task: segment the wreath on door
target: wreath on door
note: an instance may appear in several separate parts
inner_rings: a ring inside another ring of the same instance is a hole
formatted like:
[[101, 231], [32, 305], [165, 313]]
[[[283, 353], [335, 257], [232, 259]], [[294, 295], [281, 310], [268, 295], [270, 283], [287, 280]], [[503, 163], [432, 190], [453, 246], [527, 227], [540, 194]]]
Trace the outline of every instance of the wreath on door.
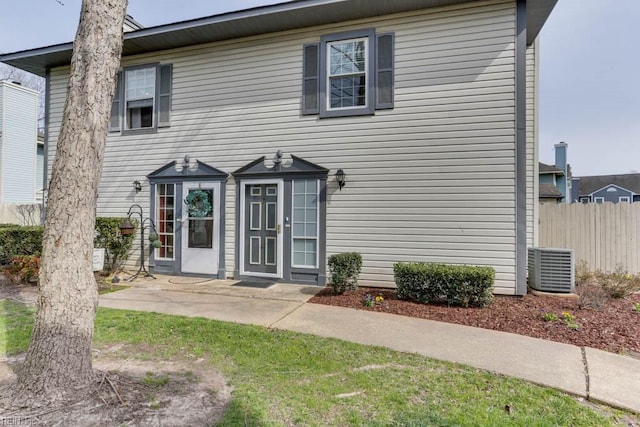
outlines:
[[187, 207], [188, 212], [191, 217], [204, 217], [208, 215], [211, 211], [212, 206], [209, 200], [209, 194], [205, 191], [201, 190], [197, 190], [189, 193], [185, 199], [185, 203]]

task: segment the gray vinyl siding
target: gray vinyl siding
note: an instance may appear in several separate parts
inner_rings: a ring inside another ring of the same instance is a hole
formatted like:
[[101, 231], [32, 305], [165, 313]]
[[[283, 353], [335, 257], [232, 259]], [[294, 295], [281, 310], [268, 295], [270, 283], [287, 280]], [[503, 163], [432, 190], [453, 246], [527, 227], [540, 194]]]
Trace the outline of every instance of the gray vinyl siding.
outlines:
[[[173, 90], [171, 126], [149, 135], [109, 135], [98, 202], [98, 215], [123, 216], [132, 203], [141, 203], [147, 214], [149, 205], [148, 173], [186, 154], [229, 173], [263, 155], [272, 158], [278, 148], [330, 169], [327, 191], [327, 255], [345, 251], [360, 251], [364, 258], [361, 284], [393, 286], [393, 262], [418, 261], [489, 265], [496, 269], [496, 293], [515, 293], [515, 107], [514, 67], [515, 3], [511, 1], [488, 1], [356, 21], [190, 47], [123, 59], [123, 67], [154, 62], [173, 64]], [[370, 116], [327, 119], [301, 115], [302, 46], [316, 42], [325, 34], [371, 27], [395, 35], [395, 107]], [[52, 160], [63, 108], [68, 68], [52, 70], [50, 154]], [[227, 272], [234, 271], [235, 235], [235, 191], [228, 191], [225, 205]], [[346, 187], [339, 191], [333, 175], [341, 167], [347, 175]], [[130, 182], [137, 179], [143, 182], [143, 191], [136, 195]]]
[[[602, 197], [605, 202], [619, 203], [619, 197], [629, 197], [629, 201], [633, 200], [634, 193], [622, 188], [615, 186], [608, 186], [604, 188], [590, 194], [592, 202], [597, 197]], [[608, 191], [609, 187], [615, 189], [615, 191]]]
[[529, 46], [526, 53], [526, 124], [527, 158], [527, 247], [538, 246], [538, 216], [539, 198], [538, 161], [537, 94], [538, 72], [538, 63], [537, 52], [538, 40], [534, 44]]
[[2, 203], [34, 203], [35, 197], [36, 152], [37, 130], [37, 92], [11, 84], [0, 84], [0, 102], [3, 106], [2, 111], [2, 142], [0, 164], [0, 184], [2, 188], [0, 192]]

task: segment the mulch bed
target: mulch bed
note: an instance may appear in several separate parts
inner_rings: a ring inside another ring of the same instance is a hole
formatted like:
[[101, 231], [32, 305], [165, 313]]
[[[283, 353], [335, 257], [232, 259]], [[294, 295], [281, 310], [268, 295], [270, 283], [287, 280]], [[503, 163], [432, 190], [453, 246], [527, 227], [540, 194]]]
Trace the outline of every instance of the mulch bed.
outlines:
[[[578, 299], [574, 298], [527, 294], [523, 297], [503, 296], [496, 296], [493, 304], [486, 308], [464, 308], [433, 304], [427, 305], [396, 299], [394, 289], [360, 288], [354, 291], [348, 291], [341, 295], [334, 295], [332, 288], [325, 288], [309, 301], [313, 303], [337, 306], [402, 315], [507, 332], [575, 345], [595, 348], [616, 353], [621, 353], [640, 358], [640, 312], [633, 311], [633, 305], [640, 302], [640, 294], [636, 294], [620, 299], [608, 299], [604, 307], [598, 310], [578, 309]], [[570, 329], [562, 319], [562, 312], [568, 312], [575, 317], [575, 321], [580, 327], [576, 330]], [[372, 307], [365, 306], [364, 301], [367, 294], [374, 296], [381, 296], [385, 299]], [[553, 321], [545, 321], [542, 314], [554, 312], [561, 319]]]

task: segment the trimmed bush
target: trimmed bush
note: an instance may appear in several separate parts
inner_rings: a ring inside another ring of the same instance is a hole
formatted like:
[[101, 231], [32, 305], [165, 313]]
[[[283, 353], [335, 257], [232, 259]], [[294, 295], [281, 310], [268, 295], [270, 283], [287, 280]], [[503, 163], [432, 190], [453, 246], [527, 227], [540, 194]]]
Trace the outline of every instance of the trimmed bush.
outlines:
[[357, 289], [357, 283], [359, 275], [361, 271], [362, 263], [362, 257], [360, 253], [356, 252], [348, 252], [331, 255], [328, 260], [328, 266], [331, 274], [330, 285], [336, 294], [341, 294], [348, 290], [353, 290]]
[[439, 285], [440, 270], [443, 270], [444, 265], [437, 264], [417, 263], [400, 263], [394, 264], [394, 278], [396, 285], [396, 295], [401, 299], [407, 299], [426, 304], [440, 298], [444, 291]]
[[135, 234], [128, 236], [122, 236], [119, 227], [124, 218], [110, 217], [97, 217], [95, 226], [96, 230], [96, 235], [94, 239], [94, 247], [99, 248], [105, 248], [105, 258], [104, 271], [109, 274], [114, 273], [120, 268], [128, 258], [131, 249]]
[[394, 277], [397, 288], [396, 292], [399, 299], [408, 299], [425, 304], [444, 299], [449, 305], [481, 307], [489, 305], [493, 300], [492, 290], [495, 277], [495, 272], [493, 268], [480, 266], [463, 266], [429, 263], [400, 263], [394, 264]]
[[0, 265], [8, 265], [14, 257], [30, 255], [40, 256], [42, 251], [42, 242], [43, 226], [26, 226], [12, 225], [0, 228]]

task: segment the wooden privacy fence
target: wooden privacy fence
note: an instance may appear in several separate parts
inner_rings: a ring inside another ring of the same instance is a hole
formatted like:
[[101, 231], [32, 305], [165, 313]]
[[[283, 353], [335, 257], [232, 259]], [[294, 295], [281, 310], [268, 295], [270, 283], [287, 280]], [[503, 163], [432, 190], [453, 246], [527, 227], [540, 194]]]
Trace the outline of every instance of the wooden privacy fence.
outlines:
[[626, 268], [629, 273], [640, 273], [640, 203], [627, 203], [577, 204], [541, 204], [539, 211], [539, 247], [569, 248], [574, 250], [576, 263], [581, 260], [586, 261], [590, 270], [614, 271], [618, 265]]

